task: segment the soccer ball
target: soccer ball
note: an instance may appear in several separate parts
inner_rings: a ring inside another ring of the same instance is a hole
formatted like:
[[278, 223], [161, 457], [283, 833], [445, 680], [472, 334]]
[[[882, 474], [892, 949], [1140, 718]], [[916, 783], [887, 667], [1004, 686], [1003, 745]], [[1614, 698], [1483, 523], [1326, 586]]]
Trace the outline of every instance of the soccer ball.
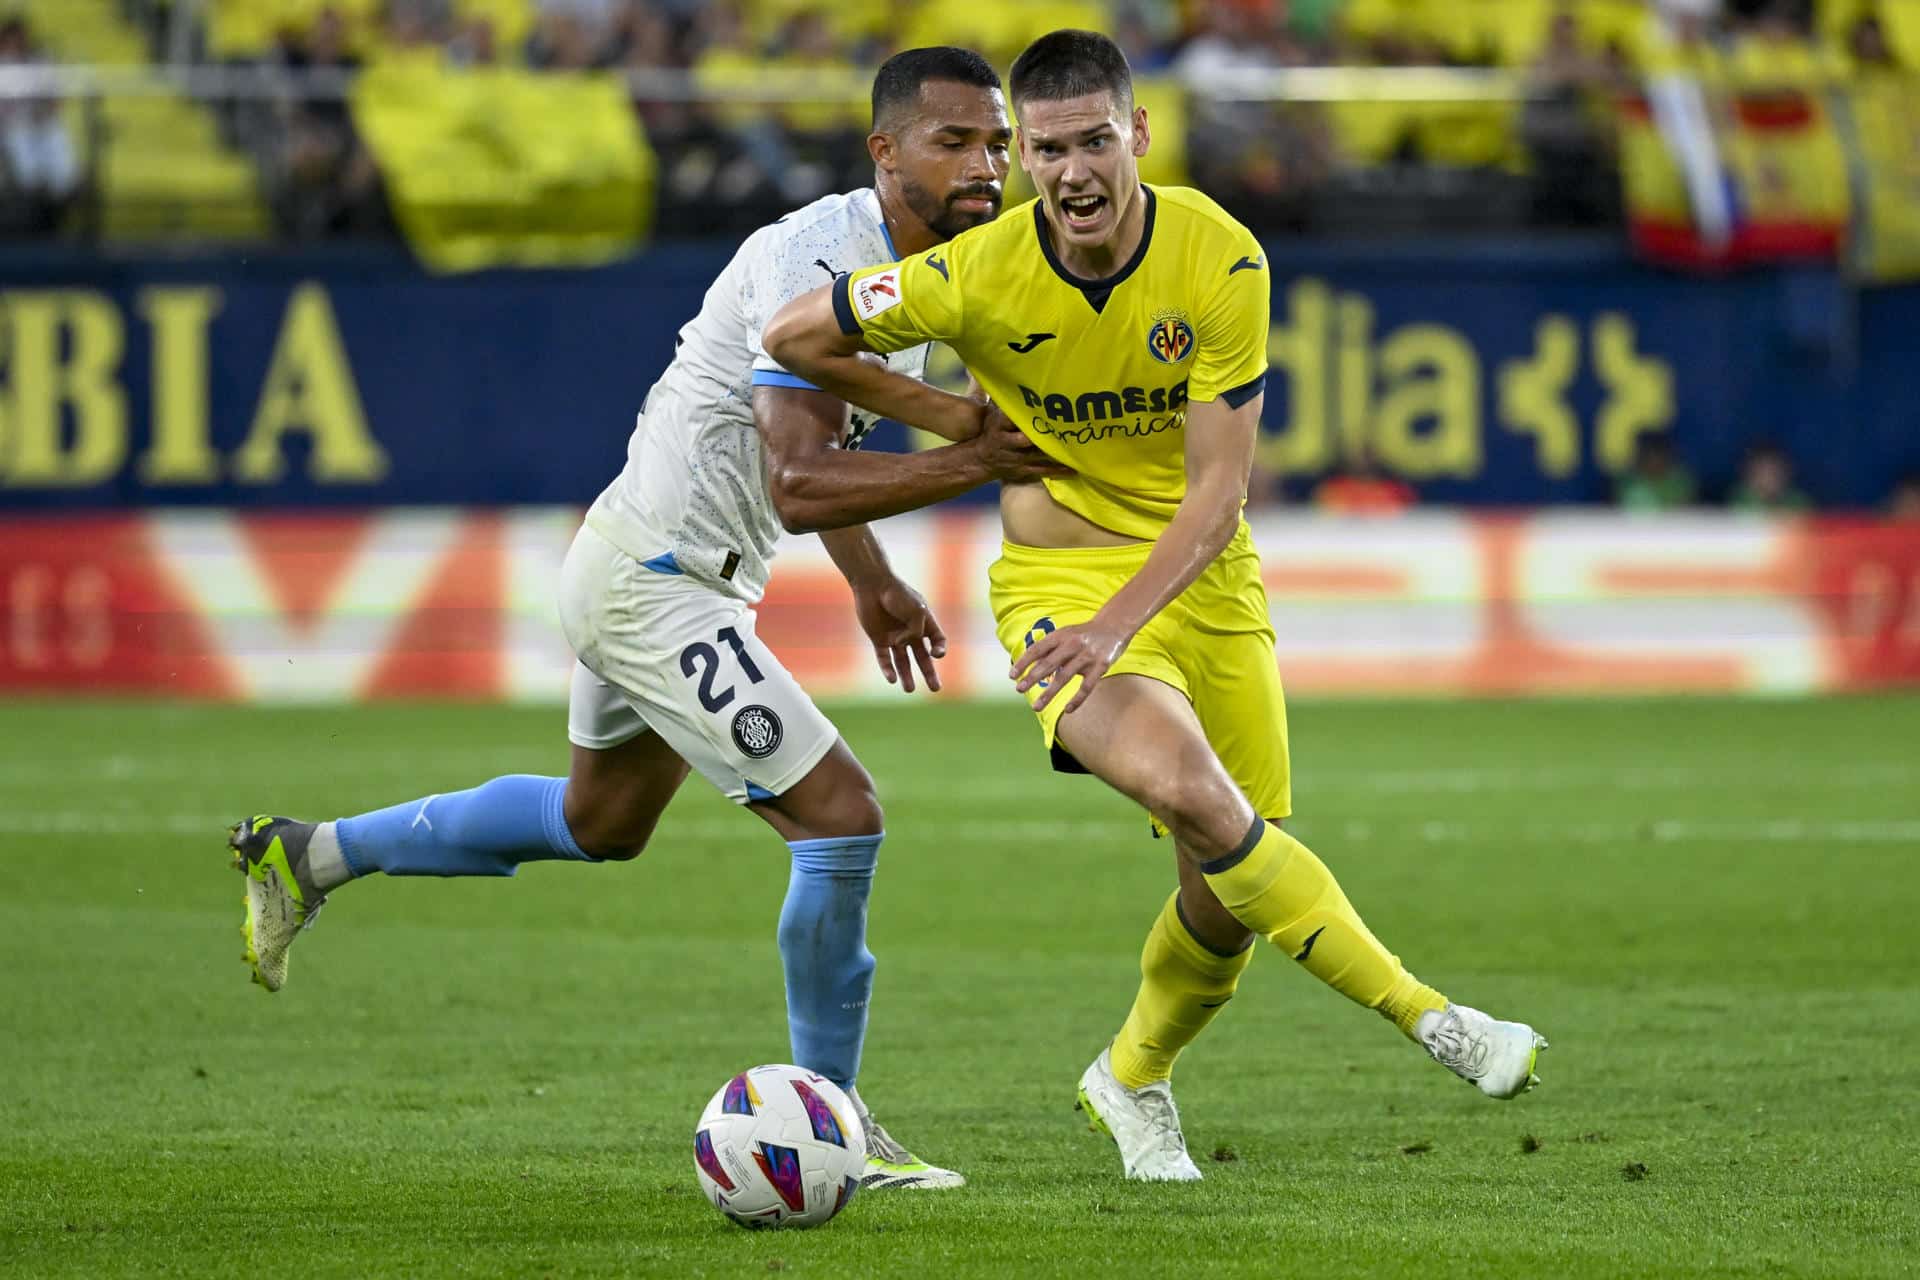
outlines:
[[695, 1166], [702, 1189], [721, 1214], [748, 1228], [811, 1227], [831, 1220], [858, 1189], [866, 1158], [866, 1134], [850, 1100], [839, 1087], [817, 1074], [791, 1065], [763, 1065], [734, 1076], [713, 1097], [700, 1117], [694, 1137]]

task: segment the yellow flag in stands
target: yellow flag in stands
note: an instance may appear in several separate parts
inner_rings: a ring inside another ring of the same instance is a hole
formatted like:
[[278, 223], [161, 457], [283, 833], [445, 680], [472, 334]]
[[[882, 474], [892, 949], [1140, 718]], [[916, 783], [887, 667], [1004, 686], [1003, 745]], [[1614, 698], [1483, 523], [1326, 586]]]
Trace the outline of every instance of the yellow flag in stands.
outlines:
[[651, 224], [656, 163], [620, 80], [607, 75], [533, 74], [509, 69], [461, 70], [403, 62], [376, 65], [358, 78], [353, 90], [353, 115], [385, 178], [395, 217], [417, 255], [431, 270], [460, 271], [499, 266], [594, 265], [626, 256], [637, 247]]

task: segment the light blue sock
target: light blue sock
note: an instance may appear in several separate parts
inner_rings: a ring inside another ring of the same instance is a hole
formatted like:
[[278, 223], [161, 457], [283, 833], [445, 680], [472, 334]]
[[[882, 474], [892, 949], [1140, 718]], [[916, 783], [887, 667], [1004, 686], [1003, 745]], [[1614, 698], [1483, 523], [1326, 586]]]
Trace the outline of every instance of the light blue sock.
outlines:
[[785, 973], [791, 1044], [794, 1064], [817, 1072], [844, 1088], [855, 1084], [864, 1040], [875, 961], [866, 944], [867, 904], [883, 834], [790, 842], [792, 865], [790, 883], [779, 921], [778, 940]]
[[598, 861], [578, 846], [565, 821], [563, 807], [567, 779], [528, 775], [507, 775], [462, 792], [434, 795], [336, 822], [335, 832], [346, 867], [357, 877], [376, 871], [392, 875], [511, 876], [522, 862], [557, 859]]

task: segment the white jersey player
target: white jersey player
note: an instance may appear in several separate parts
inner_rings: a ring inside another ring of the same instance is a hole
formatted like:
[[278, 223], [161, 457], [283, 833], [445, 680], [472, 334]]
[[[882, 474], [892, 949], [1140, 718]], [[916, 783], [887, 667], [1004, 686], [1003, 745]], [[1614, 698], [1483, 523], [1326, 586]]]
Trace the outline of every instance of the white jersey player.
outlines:
[[[229, 839], [234, 865], [248, 875], [247, 955], [258, 983], [275, 991], [285, 982], [288, 948], [334, 888], [365, 874], [510, 875], [526, 860], [629, 860], [643, 850], [668, 802], [691, 770], [764, 819], [792, 848], [792, 874], [777, 933], [786, 975], [792, 1060], [848, 1089], [869, 1135], [867, 1185], [949, 1187], [965, 1179], [916, 1159], [873, 1123], [855, 1088], [875, 963], [865, 944], [866, 903], [885, 824], [871, 779], [829, 721], [755, 632], [754, 613], [780, 532], [817, 530], [846, 579], [884, 675], [912, 691], [916, 673], [933, 689], [945, 639], [921, 596], [894, 575], [865, 522], [949, 498], [991, 480], [1026, 482], [1059, 471], [1004, 419], [950, 445], [908, 456], [856, 451], [871, 422], [768, 359], [760, 330], [782, 305], [845, 271], [915, 253], [998, 215], [1012, 137], [997, 75], [979, 55], [955, 47], [911, 50], [886, 62], [873, 84], [875, 188], [822, 199], [753, 234], [714, 283], [641, 411], [624, 472], [594, 503], [566, 558], [559, 589], [562, 624], [577, 656], [568, 718], [573, 760], [568, 778], [517, 775], [317, 825], [262, 814], [235, 825]], [[925, 349], [894, 357], [892, 367], [919, 376]]]

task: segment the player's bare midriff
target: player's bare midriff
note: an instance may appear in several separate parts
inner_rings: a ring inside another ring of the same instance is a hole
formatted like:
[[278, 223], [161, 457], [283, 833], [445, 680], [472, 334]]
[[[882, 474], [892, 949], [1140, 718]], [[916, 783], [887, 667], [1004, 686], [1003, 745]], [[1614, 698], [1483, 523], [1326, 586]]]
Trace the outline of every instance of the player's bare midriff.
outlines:
[[1000, 504], [1004, 538], [1009, 542], [1024, 546], [1055, 548], [1103, 547], [1135, 545], [1142, 541], [1105, 528], [1066, 508], [1053, 499], [1043, 484], [1002, 485]]

